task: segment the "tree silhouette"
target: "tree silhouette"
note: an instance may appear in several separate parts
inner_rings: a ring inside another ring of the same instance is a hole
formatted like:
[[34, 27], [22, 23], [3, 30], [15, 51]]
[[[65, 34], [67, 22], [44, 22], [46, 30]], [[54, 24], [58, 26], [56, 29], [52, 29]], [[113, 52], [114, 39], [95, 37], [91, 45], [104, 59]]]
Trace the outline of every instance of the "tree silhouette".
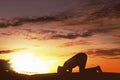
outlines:
[[8, 80], [9, 75], [8, 74], [9, 68], [10, 70], [9, 64], [7, 60], [0, 60], [0, 80]]

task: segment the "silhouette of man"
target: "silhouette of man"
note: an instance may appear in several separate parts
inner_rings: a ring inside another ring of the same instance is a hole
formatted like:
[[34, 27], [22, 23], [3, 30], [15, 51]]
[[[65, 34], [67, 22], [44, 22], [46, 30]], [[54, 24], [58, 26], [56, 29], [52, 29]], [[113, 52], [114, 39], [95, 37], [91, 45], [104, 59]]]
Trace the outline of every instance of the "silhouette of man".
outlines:
[[85, 69], [87, 59], [87, 55], [86, 54], [81, 52], [82, 53], [79, 53], [67, 60], [62, 67], [60, 66], [58, 66], [58, 73], [64, 73], [68, 72], [71, 73], [73, 68], [77, 66], [79, 67], [79, 72], [83, 72]]

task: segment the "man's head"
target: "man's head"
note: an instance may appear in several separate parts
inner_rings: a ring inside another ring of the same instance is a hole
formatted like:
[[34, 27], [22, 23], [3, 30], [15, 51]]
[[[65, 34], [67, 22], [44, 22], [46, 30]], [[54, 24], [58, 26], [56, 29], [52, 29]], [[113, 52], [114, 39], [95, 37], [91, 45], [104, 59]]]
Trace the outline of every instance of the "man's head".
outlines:
[[61, 74], [61, 73], [65, 73], [66, 71], [64, 67], [60, 66], [58, 66], [58, 68], [57, 72]]

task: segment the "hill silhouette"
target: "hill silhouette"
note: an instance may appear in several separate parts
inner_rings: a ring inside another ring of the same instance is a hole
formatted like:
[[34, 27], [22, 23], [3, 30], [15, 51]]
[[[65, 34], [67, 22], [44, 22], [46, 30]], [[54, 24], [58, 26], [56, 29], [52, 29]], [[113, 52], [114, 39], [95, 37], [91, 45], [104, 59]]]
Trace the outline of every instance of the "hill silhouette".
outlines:
[[3, 74], [3, 72], [1, 73], [0, 71], [0, 80], [119, 80], [120, 78], [120, 73], [116, 73], [104, 72], [100, 73], [96, 72], [95, 74], [95, 72], [91, 73], [73, 73], [61, 74], [55, 73], [43, 74], [31, 75], [19, 74], [11, 71]]

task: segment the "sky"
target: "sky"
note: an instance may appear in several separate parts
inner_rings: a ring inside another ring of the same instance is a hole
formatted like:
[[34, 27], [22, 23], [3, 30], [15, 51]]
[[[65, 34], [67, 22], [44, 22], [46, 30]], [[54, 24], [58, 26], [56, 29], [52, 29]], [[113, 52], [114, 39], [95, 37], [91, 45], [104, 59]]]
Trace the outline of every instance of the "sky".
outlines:
[[[71, 0], [50, 0], [52, 1], [46, 0], [35, 0], [37, 1], [31, 0], [9, 0], [11, 1], [5, 0], [1, 0], [0, 6], [1, 5], [0, 9], [1, 11], [1, 15], [0, 17], [6, 17], [21, 16], [41, 16], [53, 14], [56, 12], [62, 11], [66, 6], [66, 8], [69, 7], [75, 3], [75, 1]], [[75, 0], [77, 1], [79, 0]]]
[[[10, 60], [12, 64], [12, 68], [18, 72], [28, 72], [26, 71], [34, 72], [39, 70], [34, 70], [30, 69], [26, 70], [27, 66], [38, 65], [39, 66], [37, 67], [33, 66], [32, 68], [37, 68], [43, 66], [49, 66], [49, 73], [56, 72], [58, 64], [62, 66], [65, 61], [74, 55], [80, 52], [85, 52], [88, 56], [88, 58], [86, 68], [90, 67], [94, 67], [98, 65], [100, 65], [103, 71], [108, 72], [120, 72], [120, 64], [119, 66], [120, 60], [120, 1], [118, 0], [8, 0], [0, 0], [0, 11], [1, 9], [0, 18], [0, 45], [1, 43], [0, 50], [0, 59], [6, 60]], [[38, 63], [42, 64], [43, 62], [43, 65], [39, 65], [38, 64]], [[23, 65], [25, 67], [20, 67]]]

